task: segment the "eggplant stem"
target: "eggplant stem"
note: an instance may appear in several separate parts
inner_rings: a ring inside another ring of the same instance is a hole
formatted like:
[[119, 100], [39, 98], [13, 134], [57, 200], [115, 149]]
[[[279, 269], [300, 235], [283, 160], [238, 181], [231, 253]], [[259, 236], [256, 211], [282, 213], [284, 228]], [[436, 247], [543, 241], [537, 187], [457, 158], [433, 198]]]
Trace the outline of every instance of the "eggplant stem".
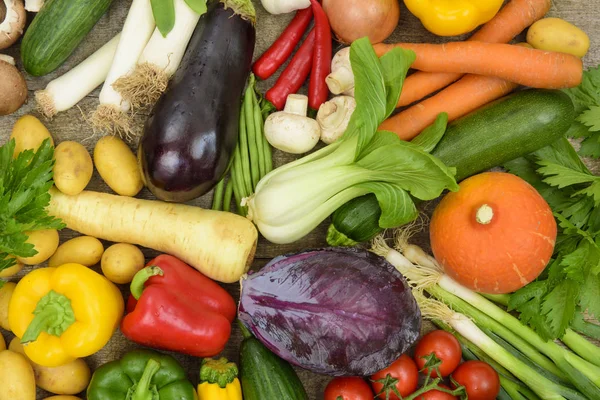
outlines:
[[240, 16], [242, 19], [250, 21], [254, 26], [256, 22], [256, 14], [254, 6], [251, 0], [220, 0], [224, 5], [225, 9], [231, 8], [235, 14]]

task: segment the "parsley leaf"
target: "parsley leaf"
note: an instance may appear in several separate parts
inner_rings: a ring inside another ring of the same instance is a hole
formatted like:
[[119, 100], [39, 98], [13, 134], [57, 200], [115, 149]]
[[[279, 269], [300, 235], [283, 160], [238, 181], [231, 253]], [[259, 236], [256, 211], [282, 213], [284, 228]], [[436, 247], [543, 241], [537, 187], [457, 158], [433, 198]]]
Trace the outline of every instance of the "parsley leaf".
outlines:
[[48, 215], [46, 209], [50, 200], [50, 195], [48, 191], [53, 184], [52, 178], [54, 161], [53, 156], [54, 149], [47, 138], [35, 153], [31, 150], [23, 151], [13, 158], [15, 143], [14, 139], [0, 147], [0, 271], [14, 265], [15, 261], [8, 256], [30, 257], [38, 253], [32, 244], [26, 243], [28, 236], [25, 232], [46, 229], [61, 229], [65, 227], [61, 221]]

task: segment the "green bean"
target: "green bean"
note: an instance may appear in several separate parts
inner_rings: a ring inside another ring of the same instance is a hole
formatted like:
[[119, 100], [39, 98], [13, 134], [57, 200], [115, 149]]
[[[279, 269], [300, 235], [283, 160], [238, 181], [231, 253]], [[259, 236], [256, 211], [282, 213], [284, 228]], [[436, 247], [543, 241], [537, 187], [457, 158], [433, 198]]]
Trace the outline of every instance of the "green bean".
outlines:
[[257, 134], [254, 121], [254, 111], [253, 107], [254, 89], [252, 83], [249, 84], [244, 97], [244, 110], [248, 140], [248, 149], [250, 156], [250, 171], [251, 173], [253, 193], [260, 178], [259, 166], [260, 162], [256, 145], [256, 138]]
[[223, 204], [223, 211], [229, 212], [232, 199], [233, 185], [233, 181], [231, 177], [230, 177], [225, 187], [224, 197]]
[[258, 153], [259, 180], [266, 175], [266, 168], [265, 151], [263, 142], [264, 138], [264, 123], [256, 95], [254, 89], [252, 93], [253, 111], [253, 118], [255, 129], [255, 145], [257, 149]]
[[249, 195], [244, 191], [243, 178], [241, 172], [241, 163], [239, 153], [239, 142], [234, 155], [234, 162], [232, 166], [231, 175], [234, 187], [234, 194], [236, 201], [236, 207], [239, 215], [245, 215], [241, 206], [241, 199]]
[[240, 171], [243, 178], [242, 182], [245, 190], [247, 194], [253, 193], [251, 176], [250, 169], [250, 163], [248, 153], [248, 145], [247, 128], [245, 114], [242, 109], [240, 119], [239, 150], [241, 165]]
[[212, 209], [218, 211], [222, 210], [223, 202], [222, 204], [223, 198], [223, 194], [224, 182], [225, 178], [224, 178], [220, 181], [219, 181], [214, 190], [213, 195]]

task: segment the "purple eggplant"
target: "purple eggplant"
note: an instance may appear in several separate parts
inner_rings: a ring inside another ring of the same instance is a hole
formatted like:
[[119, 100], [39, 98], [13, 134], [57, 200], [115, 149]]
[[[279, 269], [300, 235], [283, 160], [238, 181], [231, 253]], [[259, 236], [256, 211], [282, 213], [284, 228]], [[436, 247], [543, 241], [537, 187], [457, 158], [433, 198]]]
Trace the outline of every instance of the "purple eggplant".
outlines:
[[348, 248], [332, 248], [309, 251], [275, 258], [260, 271], [243, 280], [238, 317], [262, 343], [277, 355], [291, 363], [314, 372], [338, 376], [368, 376], [388, 366], [407, 350], [419, 337], [421, 318], [420, 310], [403, 276], [385, 259], [367, 251]]
[[[243, 91], [250, 72], [255, 40], [254, 15], [244, 15], [224, 6], [221, 1], [211, 2], [207, 13], [202, 16], [188, 46], [186, 53], [167, 90], [158, 102], [146, 123], [138, 152], [143, 175], [147, 186], [157, 198], [168, 201], [185, 202], [207, 193], [225, 175], [238, 140], [239, 116]], [[239, 7], [240, 10], [254, 12], [253, 8]]]

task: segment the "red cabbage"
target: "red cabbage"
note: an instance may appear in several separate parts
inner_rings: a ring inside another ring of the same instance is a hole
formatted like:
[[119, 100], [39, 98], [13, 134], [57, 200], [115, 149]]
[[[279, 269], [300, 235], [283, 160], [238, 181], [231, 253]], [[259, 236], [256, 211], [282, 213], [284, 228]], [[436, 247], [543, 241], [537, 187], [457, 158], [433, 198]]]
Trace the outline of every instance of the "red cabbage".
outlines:
[[385, 259], [367, 251], [347, 248], [329, 248], [276, 257], [259, 272], [251, 275], [243, 281], [239, 309], [239, 318], [258, 339], [273, 352], [289, 362], [317, 373], [339, 376], [368, 376], [390, 365], [416, 341], [420, 333], [421, 316], [419, 308], [403, 276]]

